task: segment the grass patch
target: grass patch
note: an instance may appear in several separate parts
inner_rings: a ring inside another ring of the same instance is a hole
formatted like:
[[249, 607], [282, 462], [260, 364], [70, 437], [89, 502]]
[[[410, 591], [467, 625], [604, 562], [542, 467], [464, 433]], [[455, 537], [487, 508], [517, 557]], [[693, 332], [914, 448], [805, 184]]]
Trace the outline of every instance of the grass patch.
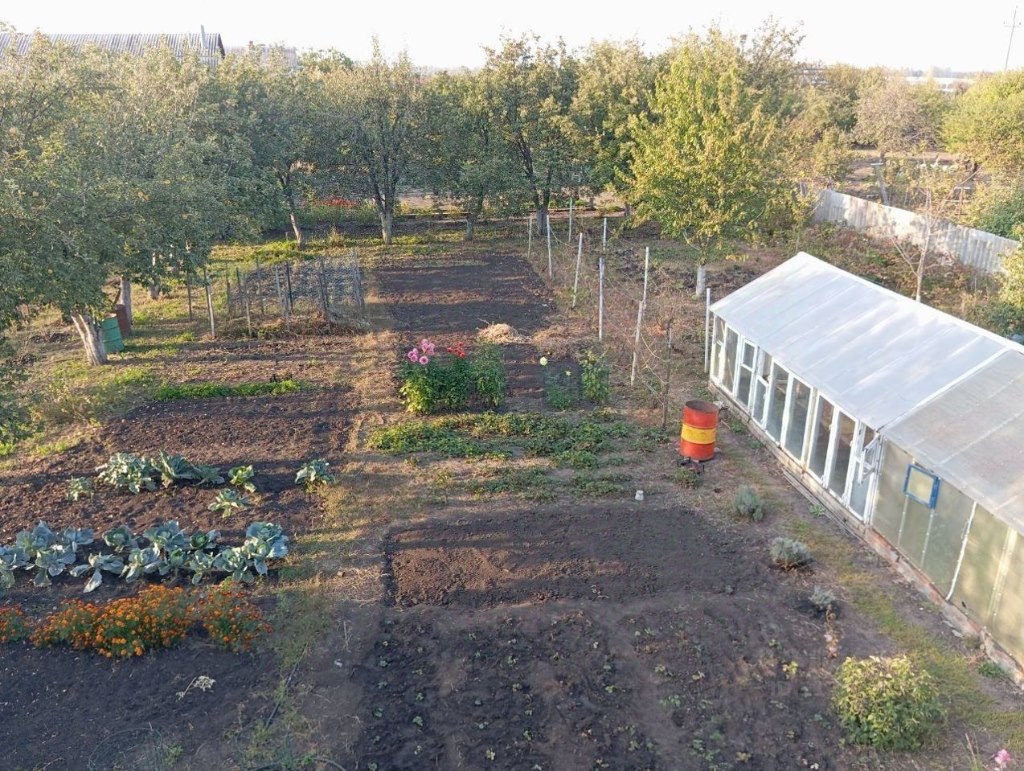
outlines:
[[571, 485], [576, 494], [592, 497], [616, 497], [628, 494], [632, 492], [631, 476], [623, 474], [581, 475], [573, 478]]
[[824, 530], [813, 522], [797, 521], [791, 527], [792, 532], [807, 544], [818, 560], [834, 567], [838, 581], [846, 590], [854, 607], [872, 621], [904, 651], [914, 657], [942, 687], [942, 699], [952, 722], [964, 724], [969, 733], [981, 731], [993, 734], [1015, 755], [1024, 752], [1024, 727], [1018, 710], [1003, 710], [982, 689], [976, 661], [934, 635], [925, 627], [907, 619], [898, 597], [873, 573], [858, 567], [855, 561], [862, 549]]
[[526, 468], [513, 466], [499, 469], [490, 478], [469, 482], [467, 488], [471, 494], [480, 496], [502, 494], [511, 494], [530, 500], [549, 500], [554, 498], [554, 488], [556, 483], [543, 468], [533, 467]]
[[207, 382], [172, 385], [167, 383], [156, 390], [155, 397], [158, 401], [169, 401], [185, 399], [198, 399], [222, 397], [243, 396], [283, 395], [297, 391], [304, 386], [291, 378], [274, 382], [252, 382], [233, 385]]

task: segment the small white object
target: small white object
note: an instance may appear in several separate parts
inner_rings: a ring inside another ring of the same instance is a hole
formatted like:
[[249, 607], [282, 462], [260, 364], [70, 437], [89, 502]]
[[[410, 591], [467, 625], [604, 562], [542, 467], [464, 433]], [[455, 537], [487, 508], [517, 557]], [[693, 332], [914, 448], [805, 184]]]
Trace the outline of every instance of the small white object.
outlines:
[[637, 490], [635, 494], [635, 500], [638, 501], [643, 501], [644, 499], [644, 491], [642, 490]]

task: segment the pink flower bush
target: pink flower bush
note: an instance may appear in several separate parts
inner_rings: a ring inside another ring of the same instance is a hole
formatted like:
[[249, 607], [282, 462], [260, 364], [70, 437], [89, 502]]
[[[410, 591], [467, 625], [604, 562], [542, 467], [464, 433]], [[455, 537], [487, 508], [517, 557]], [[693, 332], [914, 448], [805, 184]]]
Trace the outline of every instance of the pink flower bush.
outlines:
[[1013, 760], [1011, 753], [1004, 748], [996, 752], [993, 757], [998, 769], [1005, 769]]

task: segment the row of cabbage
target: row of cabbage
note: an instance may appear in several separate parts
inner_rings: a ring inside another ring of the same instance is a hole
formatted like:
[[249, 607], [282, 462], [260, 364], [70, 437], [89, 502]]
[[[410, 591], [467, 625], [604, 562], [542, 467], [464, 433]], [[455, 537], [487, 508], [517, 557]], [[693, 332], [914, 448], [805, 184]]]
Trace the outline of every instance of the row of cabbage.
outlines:
[[233, 545], [220, 542], [220, 534], [218, 530], [189, 532], [182, 529], [175, 519], [135, 534], [125, 524], [110, 528], [98, 538], [91, 528], [69, 528], [57, 533], [41, 520], [33, 529], [18, 532], [12, 544], [0, 545], [0, 598], [16, 584], [16, 571], [35, 571], [33, 585], [40, 587], [51, 586], [52, 579], [65, 573], [75, 577], [88, 576], [84, 590], [89, 593], [101, 585], [104, 573], [132, 582], [146, 576], [175, 577], [185, 574], [195, 586], [208, 575], [220, 575], [247, 584], [268, 573], [271, 561], [286, 556], [288, 539], [279, 526], [269, 522], [255, 522], [248, 526], [242, 543]]

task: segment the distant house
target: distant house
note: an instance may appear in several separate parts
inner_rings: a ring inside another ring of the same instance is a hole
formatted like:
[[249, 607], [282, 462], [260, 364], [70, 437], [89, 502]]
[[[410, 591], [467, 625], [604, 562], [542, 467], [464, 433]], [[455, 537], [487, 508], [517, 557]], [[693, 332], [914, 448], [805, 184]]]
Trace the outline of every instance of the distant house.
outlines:
[[[50, 41], [66, 45], [78, 51], [90, 46], [115, 52], [140, 55], [145, 49], [167, 45], [180, 60], [188, 50], [197, 52], [202, 62], [214, 68], [225, 58], [225, 49], [219, 33], [206, 33], [202, 28], [199, 34], [42, 34]], [[0, 55], [13, 47], [20, 54], [27, 53], [34, 35], [21, 33], [0, 33]]]
[[803, 252], [712, 305], [711, 383], [774, 453], [791, 478], [935, 600], [951, 620], [989, 643], [990, 652], [1024, 669], [1024, 347], [843, 271]]

